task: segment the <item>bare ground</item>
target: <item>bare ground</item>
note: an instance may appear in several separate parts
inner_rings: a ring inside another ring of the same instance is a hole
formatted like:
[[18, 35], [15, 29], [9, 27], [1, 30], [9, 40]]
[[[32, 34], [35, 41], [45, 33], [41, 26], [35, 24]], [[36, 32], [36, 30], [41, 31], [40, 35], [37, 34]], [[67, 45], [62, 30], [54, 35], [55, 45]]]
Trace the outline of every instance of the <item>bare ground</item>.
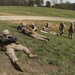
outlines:
[[38, 63], [35, 62], [34, 59], [23, 60], [25, 61], [20, 63], [22, 64], [22, 68], [23, 67], [25, 71], [23, 72], [22, 72], [18, 70], [16, 70], [16, 67], [15, 69], [8, 57], [4, 52], [0, 51], [0, 57], [3, 59], [0, 59], [0, 65], [1, 63], [0, 68], [0, 75], [36, 75], [34, 74], [39, 75], [48, 75], [48, 73], [52, 71], [56, 73], [57, 71], [58, 73], [58, 67], [53, 65], [50, 65], [44, 62]]
[[[0, 59], [0, 63], [1, 65], [0, 65], [0, 75], [35, 75], [36, 74], [36, 75], [48, 75], [50, 72], [58, 73], [59, 70], [59, 67], [54, 65], [49, 65], [48, 63], [42, 62], [41, 63], [37, 63], [37, 62], [36, 63], [34, 59], [28, 59], [28, 60], [25, 59], [23, 62], [20, 63], [21, 63], [25, 71], [24, 72], [21, 72], [22, 71], [16, 70], [16, 68], [12, 64], [9, 58], [8, 58], [8, 56], [5, 54], [5, 52], [0, 51], [0, 56], [2, 59]], [[54, 28], [58, 28], [58, 25], [55, 24], [51, 24], [51, 27], [54, 29]], [[24, 21], [27, 24], [28, 23], [28, 24], [36, 21], [32, 21], [29, 19], [29, 21], [27, 20], [27, 21]], [[12, 21], [12, 23], [20, 23], [23, 22], [23, 21], [21, 21], [22, 19], [20, 21]], [[4, 18], [8, 20], [8, 17], [3, 17], [4, 20]], [[9, 19], [9, 21], [11, 21], [11, 19]], [[0, 19], [1, 19], [1, 16]], [[17, 17], [17, 16], [16, 16]], [[35, 18], [36, 19], [36, 18]], [[45, 18], [46, 19], [46, 18]], [[14, 20], [14, 19], [13, 19]], [[18, 20], [18, 19], [17, 19]], [[24, 55], [24, 54], [23, 54]], [[23, 57], [24, 57], [24, 56]]]
[[56, 17], [52, 17], [40, 16], [0, 16], [0, 20], [9, 20], [7, 21], [15, 20], [46, 20], [59, 21], [75, 21], [75, 19], [66, 18]]

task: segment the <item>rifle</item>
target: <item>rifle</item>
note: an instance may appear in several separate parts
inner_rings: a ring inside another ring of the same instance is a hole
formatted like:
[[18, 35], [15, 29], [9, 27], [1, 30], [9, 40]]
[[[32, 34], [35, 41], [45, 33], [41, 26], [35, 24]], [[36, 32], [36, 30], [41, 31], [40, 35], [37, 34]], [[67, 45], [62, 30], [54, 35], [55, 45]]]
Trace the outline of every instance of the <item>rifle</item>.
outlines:
[[12, 43], [16, 43], [17, 39], [17, 38], [10, 36], [7, 37], [9, 38], [4, 40], [3, 41], [2, 36], [0, 36], [0, 47], [1, 49], [4, 45], [8, 45]]

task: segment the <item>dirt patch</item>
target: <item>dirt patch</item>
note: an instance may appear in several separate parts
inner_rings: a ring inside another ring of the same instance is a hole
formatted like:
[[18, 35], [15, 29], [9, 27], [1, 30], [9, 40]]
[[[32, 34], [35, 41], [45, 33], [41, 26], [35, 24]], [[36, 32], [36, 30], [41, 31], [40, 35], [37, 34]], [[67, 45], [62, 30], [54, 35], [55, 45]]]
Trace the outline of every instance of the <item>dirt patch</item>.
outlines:
[[[57, 71], [58, 73], [58, 67], [56, 66], [50, 65], [43, 62], [39, 63], [38, 63], [33, 59], [24, 59], [23, 62], [19, 62], [21, 63], [23, 68], [24, 68], [24, 72], [21, 72], [15, 69], [13, 65], [12, 66], [11, 62], [8, 57], [4, 52], [0, 52], [0, 56], [2, 59], [0, 61], [0, 75], [36, 75], [34, 74], [39, 75], [48, 75], [49, 72], [52, 71], [56, 73]], [[24, 57], [24, 56], [23, 55], [23, 57]]]
[[51, 13], [61, 16], [65, 16], [65, 15], [54, 12]]
[[[12, 23], [16, 23], [20, 25], [20, 23], [24, 22], [25, 23], [28, 25], [32, 23], [34, 23], [38, 28], [40, 31], [43, 27], [44, 26], [45, 26], [47, 22], [45, 21], [38, 21], [30, 20], [26, 20], [24, 21], [21, 20], [17, 21], [12, 21]], [[51, 21], [49, 29], [50, 30], [57, 32], [59, 31], [59, 25], [61, 24], [56, 23], [52, 23]], [[69, 26], [65, 25], [65, 29], [66, 28]]]
[[0, 12], [0, 15], [6, 16], [10, 16], [11, 15], [15, 16], [17, 14], [12, 14], [4, 12]]
[[51, 71], [56, 72], [58, 72], [59, 69], [58, 66], [52, 65], [50, 65], [46, 63], [42, 62], [40, 65], [43, 70], [47, 72], [47, 73]]
[[0, 15], [9, 15], [9, 13], [1, 12], [0, 11]]
[[10, 22], [19, 24], [23, 22], [27, 24], [35, 23], [35, 21], [33, 20], [28, 20], [24, 21], [21, 20], [17, 21], [12, 21]]
[[54, 24], [52, 23], [50, 27], [50, 30], [51, 28], [53, 32], [54, 31], [58, 30], [59, 26], [58, 24]]
[[37, 63], [33, 60], [29, 60], [27, 61], [23, 64], [27, 66], [25, 66], [25, 71], [28, 72], [30, 72], [35, 75], [35, 74], [38, 75], [38, 74], [41, 75], [45, 74], [45, 75], [50, 72], [52, 72], [57, 73], [59, 69], [58, 66], [52, 65], [50, 65], [44, 62], [38, 63]]

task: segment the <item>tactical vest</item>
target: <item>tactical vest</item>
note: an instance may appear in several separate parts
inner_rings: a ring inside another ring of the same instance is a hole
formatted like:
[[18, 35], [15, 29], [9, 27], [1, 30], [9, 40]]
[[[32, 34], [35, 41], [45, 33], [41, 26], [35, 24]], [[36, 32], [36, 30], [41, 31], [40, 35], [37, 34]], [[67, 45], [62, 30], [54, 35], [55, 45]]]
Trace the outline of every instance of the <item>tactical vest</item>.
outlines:
[[0, 47], [3, 47], [4, 45], [8, 45], [12, 43], [16, 43], [17, 39], [17, 38], [9, 36], [8, 39], [4, 39], [3, 41], [2, 36], [0, 36]]

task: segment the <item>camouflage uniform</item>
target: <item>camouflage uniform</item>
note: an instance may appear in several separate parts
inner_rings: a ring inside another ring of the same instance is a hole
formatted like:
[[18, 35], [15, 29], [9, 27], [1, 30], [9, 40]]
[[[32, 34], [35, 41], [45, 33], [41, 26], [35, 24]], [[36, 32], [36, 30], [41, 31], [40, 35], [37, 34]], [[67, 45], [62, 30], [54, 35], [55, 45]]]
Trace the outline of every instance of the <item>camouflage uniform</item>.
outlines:
[[72, 23], [69, 24], [71, 24], [69, 30], [68, 38], [72, 39], [73, 31], [74, 33], [74, 27]]
[[[37, 55], [33, 55], [27, 47], [22, 45], [16, 40], [16, 41], [9, 44], [10, 43], [7, 44], [6, 42], [5, 46], [6, 52], [9, 57], [13, 62], [14, 63], [19, 60], [18, 59], [16, 56], [14, 51], [16, 50], [20, 50], [25, 52], [25, 53], [29, 55], [30, 58], [35, 57], [37, 57]], [[3, 32], [3, 38], [4, 36], [3, 41], [4, 39], [7, 40], [8, 38], [9, 35], [10, 37], [9, 33], [9, 31], [8, 30], [4, 30]], [[7, 34], [5, 33], [4, 32], [7, 31], [8, 33]]]
[[34, 30], [32, 31], [37, 31], [38, 29], [34, 24], [33, 22], [31, 25], [28, 25]]
[[33, 29], [28, 26], [26, 26], [24, 27], [19, 31], [26, 34], [36, 39], [39, 39], [45, 42], [49, 41], [49, 39], [48, 38], [44, 36], [39, 34], [32, 30]]
[[21, 25], [16, 28], [19, 30], [23, 29], [21, 28], [27, 25], [25, 23], [21, 23]]
[[74, 32], [75, 30], [75, 22], [73, 23], [74, 25]]
[[61, 32], [59, 32], [61, 36], [64, 32], [64, 23], [61, 22], [60, 26], [59, 27], [59, 31]]
[[48, 31], [49, 26], [50, 28], [50, 24], [49, 21], [46, 25], [46, 26], [43, 27], [43, 31]]

